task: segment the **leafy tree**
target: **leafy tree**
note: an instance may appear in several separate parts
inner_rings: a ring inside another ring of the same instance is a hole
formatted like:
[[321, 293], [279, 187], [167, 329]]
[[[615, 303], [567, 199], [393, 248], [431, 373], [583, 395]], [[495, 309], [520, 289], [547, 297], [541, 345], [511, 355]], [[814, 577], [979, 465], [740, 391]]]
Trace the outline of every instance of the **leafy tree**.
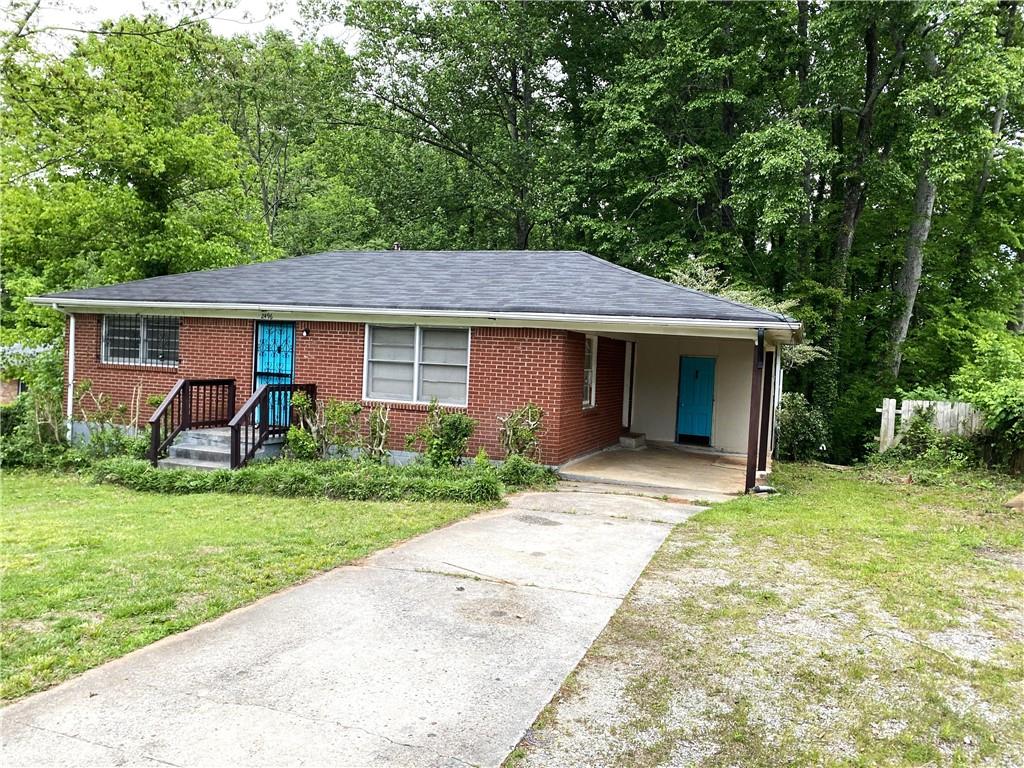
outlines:
[[77, 39], [66, 57], [34, 51], [23, 38], [10, 40], [3, 61], [2, 122], [4, 139], [2, 205], [4, 213], [3, 259], [5, 336], [48, 338], [59, 331], [55, 315], [27, 308], [21, 297], [35, 293], [233, 264], [272, 256], [265, 227], [243, 190], [244, 166], [236, 137], [217, 117], [197, 104], [193, 62], [210, 40], [202, 26], [172, 29], [158, 20], [127, 17]]

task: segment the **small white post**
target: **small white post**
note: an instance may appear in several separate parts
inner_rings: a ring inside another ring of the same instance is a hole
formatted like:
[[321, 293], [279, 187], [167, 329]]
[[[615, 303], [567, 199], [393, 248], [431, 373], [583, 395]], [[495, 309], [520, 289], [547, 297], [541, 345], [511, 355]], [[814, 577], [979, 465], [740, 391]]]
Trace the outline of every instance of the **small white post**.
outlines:
[[882, 407], [875, 411], [881, 414], [881, 422], [879, 438], [879, 451], [883, 453], [893, 444], [895, 431], [896, 403], [895, 399], [889, 398], [884, 398]]

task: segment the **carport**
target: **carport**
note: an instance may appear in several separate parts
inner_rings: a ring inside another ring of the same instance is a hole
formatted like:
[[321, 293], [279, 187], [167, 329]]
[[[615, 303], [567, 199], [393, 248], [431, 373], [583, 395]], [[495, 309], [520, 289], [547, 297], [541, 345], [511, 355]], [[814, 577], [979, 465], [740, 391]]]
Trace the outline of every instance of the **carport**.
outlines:
[[648, 493], [708, 501], [724, 500], [744, 492], [746, 458], [745, 454], [725, 454], [698, 450], [673, 444], [657, 443], [635, 450], [619, 447], [603, 451], [563, 465], [559, 473], [563, 479], [579, 482], [626, 486]]

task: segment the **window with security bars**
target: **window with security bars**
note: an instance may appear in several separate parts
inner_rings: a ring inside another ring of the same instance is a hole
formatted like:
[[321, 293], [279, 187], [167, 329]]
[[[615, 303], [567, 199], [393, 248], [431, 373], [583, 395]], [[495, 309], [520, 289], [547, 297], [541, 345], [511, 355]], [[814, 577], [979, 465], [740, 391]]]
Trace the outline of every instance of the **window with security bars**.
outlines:
[[105, 315], [103, 321], [102, 359], [104, 363], [176, 367], [179, 362], [179, 318], [173, 317], [129, 315]]
[[435, 399], [441, 404], [463, 406], [467, 405], [469, 329], [434, 328], [414, 326], [407, 327], [369, 326], [366, 366], [366, 398], [425, 403]]
[[584, 408], [594, 407], [596, 400], [597, 336], [587, 335], [585, 339], [583, 382], [583, 396], [582, 403]]

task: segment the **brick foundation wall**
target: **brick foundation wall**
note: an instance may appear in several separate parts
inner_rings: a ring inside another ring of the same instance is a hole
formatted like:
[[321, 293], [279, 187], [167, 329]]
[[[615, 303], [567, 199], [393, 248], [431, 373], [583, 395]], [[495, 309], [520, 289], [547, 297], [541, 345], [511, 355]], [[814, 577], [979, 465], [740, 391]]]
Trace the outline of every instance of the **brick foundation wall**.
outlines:
[[[530, 401], [544, 409], [545, 421], [541, 439], [541, 461], [557, 465], [574, 456], [614, 444], [620, 435], [623, 388], [624, 342], [606, 338], [599, 339], [596, 407], [582, 409], [584, 335], [560, 330], [516, 328], [473, 328], [471, 332], [468, 406], [465, 410], [478, 424], [468, 450], [473, 456], [482, 446], [493, 459], [504, 456], [500, 446], [498, 417]], [[237, 385], [236, 401], [239, 407], [251, 393], [254, 321], [216, 318], [183, 318], [180, 333], [181, 366], [172, 369], [106, 364], [100, 361], [101, 316], [78, 315], [76, 321], [76, 380], [91, 379], [95, 392], [109, 394], [115, 402], [130, 404], [136, 387], [141, 385], [141, 423], [153, 412], [145, 402], [150, 395], [164, 395], [179, 378], [235, 378]], [[298, 383], [316, 383], [319, 397], [351, 401], [362, 399], [365, 326], [361, 323], [307, 322], [296, 322], [294, 380]], [[390, 449], [404, 450], [406, 435], [414, 431], [425, 417], [427, 405], [390, 403]], [[367, 409], [374, 403], [362, 400]]]

